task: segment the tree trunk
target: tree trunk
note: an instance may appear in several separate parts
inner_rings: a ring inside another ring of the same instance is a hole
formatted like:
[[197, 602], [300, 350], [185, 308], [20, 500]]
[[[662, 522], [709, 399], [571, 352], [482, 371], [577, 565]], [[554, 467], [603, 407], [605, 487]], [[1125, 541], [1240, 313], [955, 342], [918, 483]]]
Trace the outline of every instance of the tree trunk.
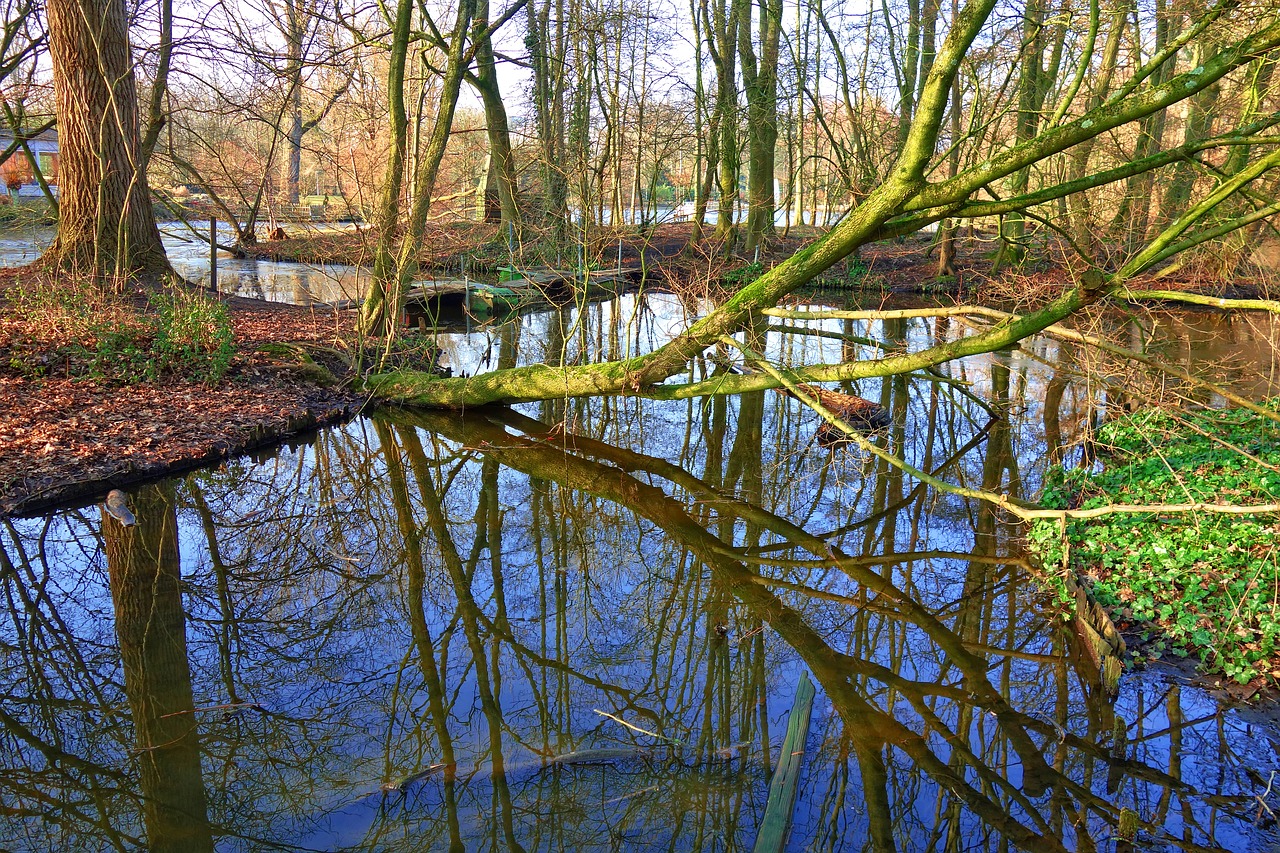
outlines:
[[160, 0], [160, 42], [156, 75], [150, 94], [147, 122], [142, 138], [143, 164], [149, 163], [161, 131], [167, 120], [164, 106], [168, 91], [168, 79], [172, 58], [173, 16], [173, 0]]
[[108, 276], [159, 276], [170, 270], [153, 216], [140, 140], [136, 83], [128, 39], [126, 10], [123, 0], [49, 0], [48, 23], [60, 144], [60, 213], [57, 238], [44, 259], [53, 268], [88, 274], [98, 279]]
[[[990, 17], [996, 0], [973, 0], [959, 11], [928, 75], [903, 149], [881, 182], [828, 233], [743, 287], [722, 304], [652, 352], [626, 359], [561, 368], [535, 364], [450, 380], [404, 370], [369, 378], [369, 386], [384, 399], [430, 406], [456, 407], [608, 394], [641, 394], [663, 399], [679, 399], [715, 393], [738, 393], [777, 385], [782, 380], [765, 374], [728, 375], [676, 384], [665, 381], [689, 369], [689, 362], [748, 326], [758, 314], [868, 242], [913, 232], [950, 214], [965, 217], [1007, 212], [1001, 203], [975, 200], [975, 193], [1084, 142], [1167, 109], [1280, 46], [1280, 19], [1268, 18], [1260, 29], [1235, 41], [1198, 67], [1157, 86], [1121, 92], [1096, 110], [1067, 124], [1042, 130], [1022, 144], [1002, 150], [950, 179], [932, 181], [938, 140], [953, 82], [969, 48]], [[1280, 164], [1280, 154], [1270, 154], [1247, 167], [1193, 207], [1185, 216], [1111, 274], [1091, 267], [1080, 275], [1079, 284], [1040, 309], [1012, 321], [923, 350], [866, 361], [841, 362], [791, 370], [794, 381], [821, 382], [896, 375], [968, 355], [1006, 347], [1098, 301], [1208, 233], [1182, 237], [1240, 187]], [[1053, 200], [1053, 191], [1074, 192], [1081, 188], [1062, 184], [1040, 191], [1041, 200]], [[1111, 183], [1125, 176], [1111, 172], [1095, 176]], [[1246, 219], [1235, 219], [1227, 227], [1247, 225]], [[1138, 168], [1154, 168], [1157, 161], [1147, 161]]]
[[[416, 274], [418, 266], [418, 252], [424, 236], [436, 179], [445, 153], [458, 98], [469, 60], [465, 48], [474, 10], [473, 0], [464, 0], [459, 4], [456, 23], [448, 45], [447, 61], [435, 118], [426, 141], [426, 146], [417, 163], [413, 198], [407, 228], [402, 238], [393, 268], [377, 267], [362, 309], [362, 317], [365, 331], [391, 334], [399, 318], [401, 296], [405, 285]], [[398, 200], [394, 210], [399, 210]]]
[[[694, 211], [686, 252], [690, 251], [701, 239], [708, 200], [713, 184], [718, 158], [718, 127], [715, 122], [715, 112], [708, 115], [706, 90], [701, 62], [696, 62], [695, 68], [694, 100], [696, 149], [693, 172], [694, 180]], [[694, 29], [694, 43], [700, 50], [703, 44], [704, 25], [697, 0], [690, 0], [691, 19]]]
[[[1154, 187], [1154, 175], [1148, 171], [1130, 178], [1126, 185], [1125, 194], [1111, 222], [1110, 233], [1125, 235], [1125, 244], [1130, 247], [1135, 246], [1146, 235], [1151, 207], [1151, 197]], [[1155, 152], [1162, 142], [1167, 114], [1164, 108], [1147, 117], [1141, 122], [1133, 160], [1138, 160]], [[1159, 54], [1164, 50], [1172, 35], [1170, 4], [1162, 0], [1157, 0], [1155, 11], [1155, 32], [1154, 53]], [[1177, 60], [1176, 51], [1150, 76], [1151, 86], [1161, 85], [1173, 76]], [[1141, 42], [1137, 15], [1134, 15], [1134, 42]]]
[[[951, 102], [949, 122], [950, 134], [950, 150], [948, 154], [948, 178], [953, 179], [960, 173], [960, 141], [963, 131], [961, 116], [963, 108], [963, 94], [961, 86], [960, 76], [956, 75], [951, 82]], [[955, 263], [957, 254], [956, 239], [956, 224], [954, 219], [946, 219], [939, 223], [939, 264], [937, 274], [939, 278], [952, 277], [957, 274]], [[958, 15], [958, 0], [952, 0], [952, 18]]]
[[748, 174], [748, 214], [744, 248], [748, 253], [775, 235], [774, 216], [776, 202], [774, 184], [777, 136], [777, 80], [782, 11], [782, 0], [766, 0], [759, 5], [759, 55], [753, 51], [749, 16], [742, 25], [739, 34], [740, 51], [746, 95], [749, 161]]
[[360, 326], [367, 333], [384, 329], [394, 324], [396, 318], [386, 318], [386, 282], [394, 280], [396, 268], [396, 248], [399, 237], [400, 202], [407, 157], [408, 139], [408, 124], [404, 93], [405, 73], [413, 10], [413, 0], [399, 0], [392, 35], [387, 88], [391, 142], [382, 196], [377, 213], [377, 243], [375, 248], [372, 281], [362, 308]]
[[[475, 45], [477, 66], [472, 83], [481, 96], [486, 118], [486, 126], [491, 158], [486, 193], [496, 190], [504, 232], [519, 234], [521, 225], [517, 197], [517, 182], [507, 113], [503, 102], [496, 72], [496, 66], [491, 36], [483, 36]], [[489, 25], [489, 0], [478, 0], [474, 30], [482, 33]]]
[[[1022, 57], [1019, 80], [1015, 144], [1024, 143], [1035, 135], [1040, 119], [1040, 104], [1039, 95], [1043, 90], [1041, 79], [1044, 73], [1043, 58], [1045, 43], [1043, 29], [1046, 10], [1042, 0], [1031, 0], [1024, 10], [1022, 24]], [[1008, 265], [1018, 266], [1025, 257], [1025, 219], [1021, 211], [1011, 211], [1001, 223], [1001, 243], [992, 267], [993, 273]], [[1023, 195], [1029, 186], [1030, 168], [1026, 167], [1015, 173], [1010, 185], [1010, 195]]]
[[568, 185], [564, 163], [565, 141], [564, 77], [566, 49], [563, 19], [563, 2], [557, 4], [556, 27], [552, 29], [552, 0], [544, 0], [540, 9], [535, 2], [528, 2], [528, 43], [532, 68], [533, 104], [540, 147], [543, 175], [545, 215], [553, 227], [555, 244], [563, 245], [568, 235]]
[[[1192, 145], [1211, 136], [1213, 131], [1215, 105], [1222, 93], [1220, 85], [1216, 84], [1192, 96], [1186, 103], [1187, 110], [1183, 130], [1183, 145]], [[1176, 219], [1184, 210], [1191, 196], [1198, 172], [1188, 159], [1175, 163], [1160, 205], [1160, 223], [1166, 224]], [[1216, 47], [1196, 44], [1191, 47], [1190, 63], [1194, 66], [1198, 65], [1206, 51], [1212, 52]]]
[[[1104, 96], [1109, 90], [1117, 65], [1120, 45], [1129, 8], [1127, 2], [1122, 2], [1113, 15], [1100, 62], [1093, 83], [1093, 89], [1085, 108], [1086, 112], [1097, 109], [1103, 102]], [[1096, 246], [1091, 200], [1087, 191], [1072, 195], [1068, 200], [1069, 222], [1075, 241], [1089, 252]], [[1087, 140], [1070, 153], [1068, 165], [1068, 176], [1072, 181], [1081, 179], [1086, 175], [1088, 163], [1094, 146], [1094, 140]]]
[[200, 763], [200, 750], [186, 642], [175, 507], [172, 485], [144, 487], [133, 501], [137, 524], [128, 528], [103, 511], [103, 531], [124, 679], [124, 688], [134, 725], [148, 850], [158, 853], [197, 853], [214, 850]]
[[719, 200], [715, 238], [726, 241], [731, 249], [736, 232], [735, 222], [740, 164], [738, 133], [738, 93], [736, 79], [736, 58], [738, 30], [749, 10], [746, 0], [715, 0], [710, 14], [703, 13], [708, 25], [707, 39], [717, 72], [717, 93], [715, 107], [719, 123], [718, 166]]
[[300, 199], [300, 175], [302, 142], [305, 133], [302, 112], [303, 66], [303, 43], [305, 38], [309, 15], [302, 7], [303, 0], [285, 0], [285, 36], [287, 48], [286, 71], [286, 82], [288, 86], [287, 119], [288, 124], [285, 181], [287, 203], [297, 205]]

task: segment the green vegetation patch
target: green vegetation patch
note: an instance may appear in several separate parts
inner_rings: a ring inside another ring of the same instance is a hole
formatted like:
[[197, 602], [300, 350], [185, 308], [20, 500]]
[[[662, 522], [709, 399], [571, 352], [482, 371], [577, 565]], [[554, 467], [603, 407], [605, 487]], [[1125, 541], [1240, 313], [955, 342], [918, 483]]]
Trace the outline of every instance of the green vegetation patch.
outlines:
[[[1038, 522], [1032, 530], [1033, 545], [1048, 566], [1059, 566], [1089, 582], [1094, 596], [1123, 628], [1127, 622], [1145, 633], [1153, 652], [1198, 657], [1206, 669], [1245, 683], [1260, 678], [1276, 681], [1280, 673], [1280, 518], [1274, 514], [1239, 515], [1197, 510], [1114, 514], [1066, 523]], [[1143, 411], [1110, 422], [1100, 431], [1099, 442], [1106, 463], [1102, 472], [1055, 468], [1047, 476], [1042, 501], [1051, 508], [1091, 508], [1117, 504], [1152, 505], [1199, 504], [1250, 506], [1280, 502], [1280, 423], [1242, 409], [1226, 411], [1181, 412]]]
[[6, 306], [17, 340], [0, 341], [4, 369], [32, 378], [59, 374], [99, 381], [123, 382], [156, 381], [169, 376], [178, 376], [215, 385], [227, 373], [236, 352], [230, 318], [224, 305], [201, 294], [178, 289], [150, 295], [144, 308], [134, 306], [91, 285], [73, 282], [37, 282], [24, 286], [16, 286], [7, 293]]

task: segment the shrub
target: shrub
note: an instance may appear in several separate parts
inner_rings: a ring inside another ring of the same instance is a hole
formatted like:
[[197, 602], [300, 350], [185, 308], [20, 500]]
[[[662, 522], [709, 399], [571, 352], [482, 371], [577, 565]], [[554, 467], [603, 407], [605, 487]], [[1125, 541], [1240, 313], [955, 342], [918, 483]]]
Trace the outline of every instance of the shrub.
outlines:
[[44, 375], [52, 364], [65, 364], [67, 375], [123, 382], [151, 381], [174, 374], [211, 384], [220, 380], [227, 372], [235, 352], [233, 333], [226, 307], [202, 295], [176, 289], [149, 297], [145, 310], [139, 310], [118, 297], [85, 282], [62, 279], [14, 286], [6, 296], [13, 315], [23, 326], [22, 345], [10, 346], [10, 369], [28, 375]]
[[151, 349], [156, 361], [156, 374], [171, 370], [185, 373], [191, 378], [213, 384], [225, 375], [235, 351], [231, 324], [225, 306], [201, 295], [176, 291], [171, 294], [152, 296], [151, 303], [156, 312], [155, 334]]

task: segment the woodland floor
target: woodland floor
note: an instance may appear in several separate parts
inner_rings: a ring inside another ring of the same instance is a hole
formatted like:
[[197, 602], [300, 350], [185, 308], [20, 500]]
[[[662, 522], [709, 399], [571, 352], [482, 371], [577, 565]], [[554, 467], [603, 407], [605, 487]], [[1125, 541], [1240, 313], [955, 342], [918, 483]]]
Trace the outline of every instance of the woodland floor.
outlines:
[[65, 350], [47, 344], [42, 353], [29, 345], [47, 332], [4, 311], [0, 316], [0, 515], [24, 514], [76, 500], [98, 497], [108, 489], [211, 463], [353, 416], [365, 402], [361, 396], [320, 381], [313, 372], [257, 351], [262, 344], [288, 342], [328, 346], [350, 341], [354, 312], [318, 313], [290, 306], [235, 299], [227, 301], [237, 352], [229, 372], [214, 385], [171, 375], [158, 381], [123, 383], [59, 374], [59, 364], [44, 364], [38, 373], [29, 366]]
[[[225, 376], [211, 384], [171, 374], [145, 381], [106, 378], [72, 365], [89, 351], [64, 321], [44, 310], [16, 309], [23, 293], [50, 283], [29, 269], [0, 271], [0, 516], [31, 513], [70, 501], [96, 499], [111, 488], [218, 461], [355, 415], [367, 401], [320, 371], [263, 351], [270, 344], [299, 344], [332, 374], [341, 374], [354, 349], [354, 312], [302, 308], [239, 298], [223, 298], [234, 334], [235, 355]], [[989, 278], [988, 245], [973, 239], [961, 253], [959, 276], [940, 281], [926, 240], [871, 246], [858, 258], [830, 271], [818, 286], [856, 288], [871, 305], [910, 293], [922, 299], [960, 295], [981, 301], [1023, 301], [1031, 294], [1043, 298], [1068, 279], [1053, 263], [1030, 264], [1016, 276]], [[659, 227], [645, 237], [623, 237], [623, 266], [644, 266], [668, 287], [713, 292], [788, 256], [812, 235], [793, 234], [758, 259], [727, 258], [712, 249], [683, 255], [688, 225]], [[464, 252], [481, 267], [502, 264], [505, 246], [494, 250], [492, 226], [437, 229], [424, 243], [424, 263], [446, 273]], [[262, 244], [255, 254], [291, 260], [368, 260], [361, 246], [368, 237], [359, 233], [314, 240], [299, 238]], [[599, 256], [616, 263], [617, 234], [599, 239]], [[1234, 295], [1257, 289], [1247, 286], [1226, 289]]]

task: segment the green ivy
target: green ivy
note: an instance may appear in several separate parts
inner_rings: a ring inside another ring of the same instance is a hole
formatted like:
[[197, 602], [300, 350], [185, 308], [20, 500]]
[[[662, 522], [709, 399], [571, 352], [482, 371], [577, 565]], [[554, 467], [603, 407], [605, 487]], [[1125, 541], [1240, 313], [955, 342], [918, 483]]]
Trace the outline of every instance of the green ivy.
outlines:
[[725, 284], [736, 285], [744, 285], [755, 281], [764, 271], [763, 263], [755, 261], [727, 271], [722, 275], [722, 279]]
[[[1199, 513], [1117, 514], [1066, 523], [1040, 522], [1032, 527], [1029, 540], [1047, 566], [1074, 572], [1091, 583], [1093, 593], [1119, 623], [1129, 623], [1153, 642], [1152, 651], [1197, 657], [1207, 669], [1241, 682], [1280, 677], [1280, 520], [1274, 515], [1238, 515]], [[1102, 471], [1055, 468], [1046, 477], [1041, 503], [1052, 508], [1089, 508], [1121, 503], [1146, 505], [1200, 503], [1247, 505], [1280, 502], [1280, 424], [1247, 410], [1193, 412], [1142, 411], [1111, 421], [1100, 430], [1099, 441], [1106, 463]]]

